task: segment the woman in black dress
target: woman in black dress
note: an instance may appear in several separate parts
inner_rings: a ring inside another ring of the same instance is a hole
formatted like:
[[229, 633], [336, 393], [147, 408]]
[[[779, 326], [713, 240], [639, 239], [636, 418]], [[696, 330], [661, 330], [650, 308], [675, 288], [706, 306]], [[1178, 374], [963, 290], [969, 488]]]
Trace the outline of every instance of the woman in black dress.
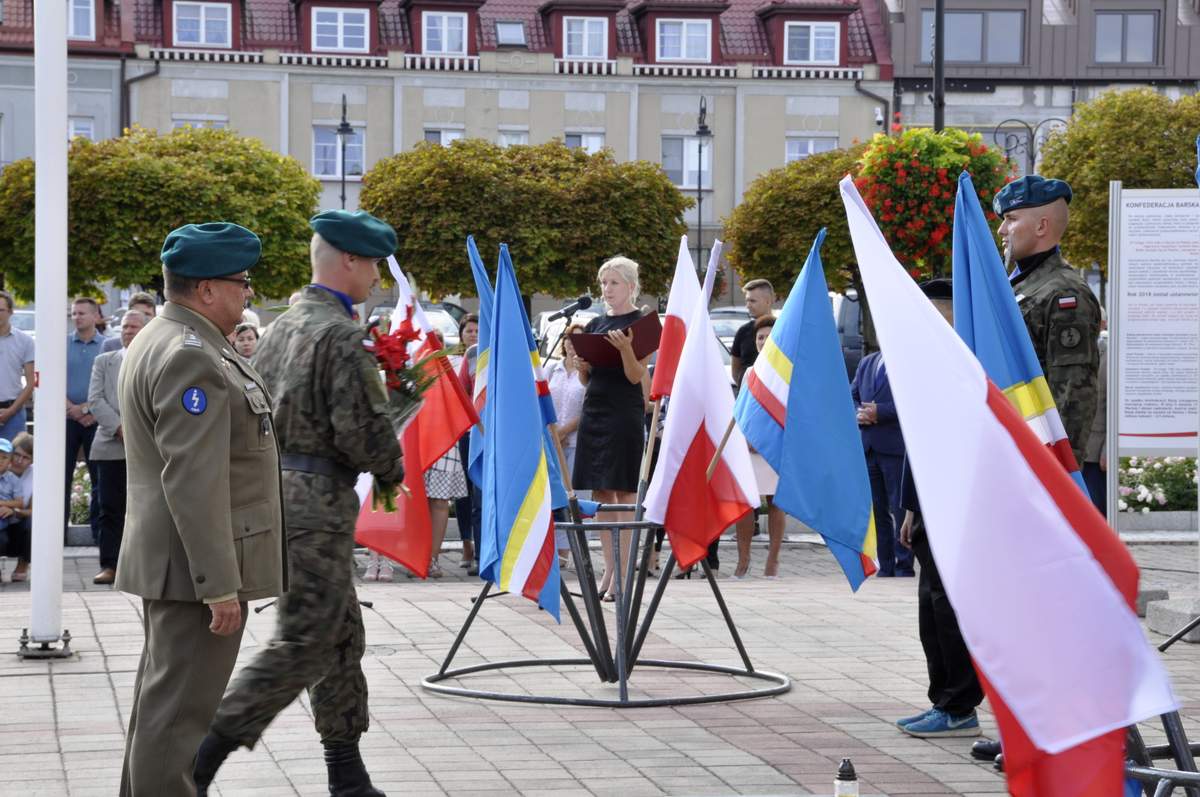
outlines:
[[[585, 333], [607, 334], [608, 342], [620, 353], [621, 367], [595, 367], [580, 358], [578, 376], [587, 389], [578, 428], [573, 484], [576, 489], [593, 491], [593, 499], [601, 503], [633, 504], [636, 500], [640, 463], [644, 446], [644, 415], [650, 387], [648, 358], [638, 361], [632, 347], [633, 333], [624, 330], [642, 316], [635, 303], [639, 291], [637, 262], [618, 256], [608, 260], [599, 269], [598, 278], [606, 312], [588, 323]], [[601, 540], [606, 567], [599, 589], [609, 601], [615, 561], [611, 535], [602, 531]], [[632, 533], [625, 529], [621, 534], [622, 562], [629, 562]], [[632, 519], [632, 513], [605, 512], [602, 519], [610, 522]]]

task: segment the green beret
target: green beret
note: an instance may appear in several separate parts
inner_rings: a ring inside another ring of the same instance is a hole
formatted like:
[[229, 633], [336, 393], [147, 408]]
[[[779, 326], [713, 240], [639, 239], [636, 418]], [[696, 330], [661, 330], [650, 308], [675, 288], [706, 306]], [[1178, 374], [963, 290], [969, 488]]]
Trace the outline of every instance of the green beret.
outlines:
[[261, 253], [261, 242], [258, 236], [242, 226], [227, 222], [212, 222], [200, 224], [187, 224], [177, 228], [167, 235], [160, 256], [164, 267], [174, 274], [195, 279], [212, 279], [248, 270], [258, 263]]
[[993, 202], [993, 209], [997, 215], [1002, 216], [1011, 210], [1043, 206], [1061, 198], [1069, 204], [1072, 198], [1071, 188], [1066, 182], [1056, 179], [1047, 179], [1037, 175], [1027, 175], [1004, 186], [996, 195]]
[[364, 211], [326, 210], [310, 218], [310, 226], [326, 241], [339, 250], [362, 257], [383, 258], [394, 254], [397, 247], [397, 238], [392, 226]]

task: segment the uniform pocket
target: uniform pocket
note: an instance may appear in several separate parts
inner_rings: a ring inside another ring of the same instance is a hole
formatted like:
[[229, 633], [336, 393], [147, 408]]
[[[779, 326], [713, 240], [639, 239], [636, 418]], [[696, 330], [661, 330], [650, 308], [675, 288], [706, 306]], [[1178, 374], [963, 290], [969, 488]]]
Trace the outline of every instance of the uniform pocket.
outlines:
[[243, 390], [249, 411], [246, 433], [247, 449], [252, 450], [265, 450], [271, 446], [272, 429], [270, 404], [262, 390], [253, 382]]

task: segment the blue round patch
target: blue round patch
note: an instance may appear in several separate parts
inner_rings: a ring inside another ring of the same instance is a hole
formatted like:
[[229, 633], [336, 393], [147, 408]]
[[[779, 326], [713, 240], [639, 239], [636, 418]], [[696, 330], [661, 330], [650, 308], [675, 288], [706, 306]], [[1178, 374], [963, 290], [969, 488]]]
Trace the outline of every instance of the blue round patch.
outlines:
[[201, 388], [193, 386], [186, 389], [183, 393], [181, 399], [183, 408], [189, 413], [193, 415], [199, 415], [206, 411], [207, 405], [207, 398], [205, 393]]

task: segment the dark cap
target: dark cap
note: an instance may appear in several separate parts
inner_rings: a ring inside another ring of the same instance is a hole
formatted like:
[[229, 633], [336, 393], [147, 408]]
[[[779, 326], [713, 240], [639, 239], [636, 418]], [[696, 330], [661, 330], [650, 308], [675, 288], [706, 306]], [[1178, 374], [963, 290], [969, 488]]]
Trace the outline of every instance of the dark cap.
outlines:
[[382, 258], [395, 254], [398, 239], [392, 226], [364, 211], [326, 210], [312, 217], [309, 222], [312, 229], [331, 245], [344, 252], [363, 257]]
[[996, 214], [1001, 216], [1013, 210], [1047, 205], [1058, 199], [1063, 199], [1069, 204], [1073, 196], [1070, 186], [1062, 180], [1044, 178], [1038, 175], [1027, 175], [1004, 186], [996, 195], [993, 202], [993, 208]]
[[932, 300], [948, 300], [953, 299], [952, 280], [948, 278], [934, 278], [919, 284], [919, 287], [926, 297]]
[[256, 234], [237, 224], [226, 222], [212, 222], [199, 224], [186, 224], [171, 231], [166, 237], [160, 255], [164, 267], [174, 274], [194, 279], [211, 279], [249, 270], [257, 264], [261, 255], [261, 241]]

